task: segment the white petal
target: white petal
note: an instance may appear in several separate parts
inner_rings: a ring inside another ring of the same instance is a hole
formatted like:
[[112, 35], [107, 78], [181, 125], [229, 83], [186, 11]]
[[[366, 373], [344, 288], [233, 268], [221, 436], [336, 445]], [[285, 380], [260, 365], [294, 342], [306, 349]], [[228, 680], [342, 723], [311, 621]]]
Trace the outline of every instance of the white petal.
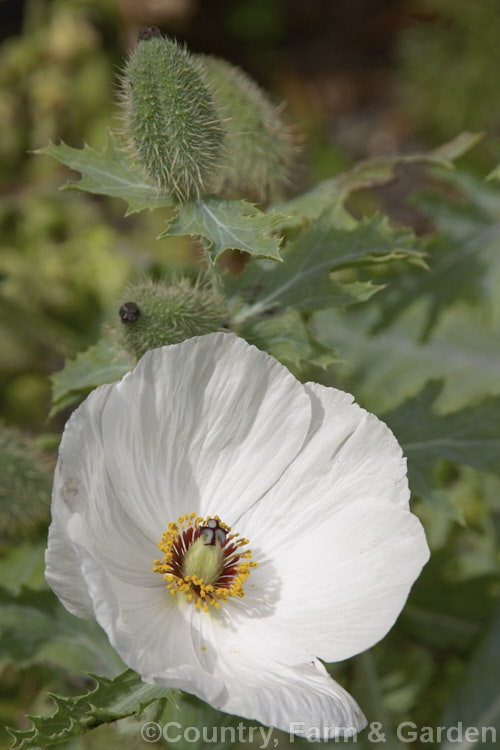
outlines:
[[[53, 496], [53, 519], [47, 556], [49, 582], [70, 611], [87, 616], [93, 612], [122, 658], [148, 681], [186, 689], [222, 709], [290, 731], [290, 722], [304, 722], [303, 734], [318, 726], [319, 736], [335, 736], [339, 727], [360, 729], [365, 722], [355, 702], [327, 674], [315, 657], [338, 660], [366, 648], [385, 634], [402, 607], [410, 587], [428, 554], [420, 524], [408, 511], [408, 490], [401, 450], [387, 427], [352, 403], [348, 394], [314, 385], [302, 386], [277, 362], [232, 334], [214, 334], [149, 352], [121, 383], [97, 389], [74, 414], [63, 436]], [[170, 521], [190, 511], [218, 516], [249, 538], [260, 565], [245, 586], [247, 596], [207, 615], [168, 593], [160, 575], [152, 573], [153, 560], [160, 555], [155, 546]]]
[[[96, 620], [106, 632], [111, 643], [126, 664], [139, 673], [145, 681], [185, 690], [201, 696], [212, 703], [222, 691], [222, 683], [202, 665], [203, 652], [195, 643], [191, 634], [191, 620], [199, 621], [200, 614], [191, 603], [184, 602], [180, 607], [178, 599], [171, 596], [160, 576], [161, 586], [156, 588], [143, 588], [128, 584], [116, 578], [99, 565], [83, 547], [76, 546], [82, 571], [92, 602]], [[194, 636], [198, 639], [195, 629]]]
[[59, 515], [52, 523], [49, 530], [48, 545], [45, 555], [45, 577], [49, 585], [53, 589], [68, 611], [74, 615], [84, 619], [89, 619], [95, 616], [91, 599], [88, 594], [86, 583], [81, 572], [79, 562], [73, 546], [68, 537], [65, 520]]
[[410, 496], [406, 474], [406, 463], [399, 445], [389, 428], [376, 417], [355, 404], [351, 395], [339, 390], [308, 382], [305, 387], [311, 398], [313, 414], [310, 431], [304, 447], [279, 480], [254, 508], [245, 515], [238, 530], [250, 538], [251, 542], [268, 546], [272, 538], [285, 541], [303, 529], [316, 527], [351, 503], [366, 498], [385, 500], [407, 509]]
[[156, 585], [157, 577], [151, 577], [153, 561], [159, 555], [156, 545], [169, 522], [185, 512], [217, 513], [228, 522], [256, 500], [277, 478], [299, 450], [310, 424], [310, 402], [302, 387], [279, 363], [232, 334], [214, 334], [150, 352], [120, 383], [97, 388], [70, 418], [62, 439], [54, 489], [52, 510], [54, 527], [48, 552], [49, 578], [57, 594], [76, 613], [81, 598], [83, 612], [91, 612], [83, 591], [72, 595], [73, 581], [81, 580], [70, 548], [66, 544], [65, 562], [59, 566], [55, 530], [59, 528], [62, 539], [71, 517], [79, 513], [81, 522], [74, 525], [73, 543], [87, 548], [93, 557], [115, 576], [143, 586]]
[[215, 707], [232, 714], [238, 715], [284, 731], [306, 736], [312, 732], [319, 738], [333, 737], [344, 734], [352, 735], [366, 726], [366, 720], [354, 699], [336, 682], [331, 678], [318, 660], [290, 667], [263, 658], [260, 652], [260, 642], [256, 639], [251, 650], [235, 649], [235, 644], [224, 634], [222, 639], [219, 632], [219, 641], [217, 647], [218, 659], [213, 672], [225, 682], [225, 690], [214, 703]]
[[191, 339], [178, 345], [150, 351], [142, 359], [135, 370], [124, 378], [111, 392], [101, 419], [101, 425], [106, 468], [112, 486], [132, 518], [147, 531], [149, 537], [158, 540], [170, 521], [187, 512], [218, 515], [229, 524], [258, 499], [277, 479], [299, 451], [309, 428], [311, 411], [310, 400], [302, 385], [277, 361], [234, 335], [221, 333]]
[[153, 562], [158, 555], [157, 545], [145, 536], [126, 513], [109, 479], [104, 460], [105, 453], [99, 425], [113, 386], [105, 386], [95, 390], [74, 413], [67, 424], [62, 438], [55, 475], [52, 499], [52, 517], [47, 554], [47, 580], [66, 606], [76, 614], [74, 598], [84, 601], [88, 610], [88, 601], [82, 589], [81, 577], [73, 546], [77, 544], [88, 547], [92, 554], [119, 577], [147, 586], [155, 579], [152, 573]]
[[[368, 498], [343, 509], [319, 528], [297, 534], [295, 541], [279, 549], [275, 559], [276, 577], [281, 583], [270, 596], [268, 615], [240, 627], [240, 638], [247, 639], [249, 630], [267, 647], [271, 646], [277, 659], [302, 660], [317, 656], [327, 661], [340, 661], [371, 647], [389, 631], [404, 605], [411, 587], [429, 556], [425, 535], [419, 520], [412, 514], [391, 503]], [[280, 637], [284, 645], [280, 648]]]

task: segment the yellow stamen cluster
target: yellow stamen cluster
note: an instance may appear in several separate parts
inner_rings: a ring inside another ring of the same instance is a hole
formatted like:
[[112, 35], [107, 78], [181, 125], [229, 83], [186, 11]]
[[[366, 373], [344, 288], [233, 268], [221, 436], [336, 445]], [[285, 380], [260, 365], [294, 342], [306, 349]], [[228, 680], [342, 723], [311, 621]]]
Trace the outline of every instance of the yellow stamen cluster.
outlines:
[[[230, 528], [216, 516], [204, 519], [193, 513], [179, 517], [177, 522], [170, 522], [158, 546], [164, 554], [163, 561], [155, 560], [153, 571], [163, 574], [171, 594], [175, 595], [180, 592], [185, 595], [188, 601], [193, 601], [197, 609], [208, 612], [210, 604], [216, 609], [220, 609], [220, 603], [227, 603], [227, 597], [244, 597], [243, 585], [252, 570], [258, 563], [251, 561], [251, 550], [241, 551], [238, 550], [250, 542], [246, 539], [238, 539], [239, 533], [229, 534]], [[212, 518], [217, 521], [219, 525], [228, 535], [223, 546], [217, 541], [222, 563], [222, 570], [217, 580], [210, 582], [195, 574], [185, 575], [182, 568], [187, 551], [195, 539], [200, 539], [199, 528], [207, 524]]]

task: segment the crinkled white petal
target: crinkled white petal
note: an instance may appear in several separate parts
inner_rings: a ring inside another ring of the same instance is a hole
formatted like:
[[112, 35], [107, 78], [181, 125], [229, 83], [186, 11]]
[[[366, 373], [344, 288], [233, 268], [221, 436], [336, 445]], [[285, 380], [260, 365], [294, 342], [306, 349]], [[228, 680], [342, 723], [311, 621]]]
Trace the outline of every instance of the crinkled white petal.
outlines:
[[290, 667], [262, 652], [260, 639], [257, 634], [243, 644], [237, 631], [223, 626], [213, 617], [200, 621], [200, 628], [207, 651], [212, 650], [215, 657], [211, 667], [214, 678], [223, 682], [224, 689], [212, 704], [217, 708], [295, 734], [307, 735], [312, 728], [319, 728], [318, 738], [333, 737], [346, 731], [351, 734], [365, 727], [366, 720], [354, 699], [336, 682], [330, 677], [321, 663], [316, 659]]
[[88, 548], [91, 554], [117, 576], [144, 586], [152, 585], [152, 562], [158, 553], [156, 544], [145, 536], [127, 514], [109, 479], [103, 458], [104, 452], [100, 428], [100, 418], [106, 406], [112, 386], [105, 386], [95, 390], [73, 415], [66, 426], [61, 443], [54, 481], [52, 504], [52, 518], [46, 555], [46, 577], [49, 584], [70, 612], [82, 617], [91, 617], [93, 612], [75, 550], [75, 544]]
[[[419, 521], [409, 513], [405, 460], [393, 435], [383, 423], [354, 404], [348, 394], [313, 384], [301, 385], [279, 363], [232, 334], [213, 334], [147, 353], [135, 370], [119, 383], [97, 389], [73, 415], [63, 435], [53, 494], [53, 517], [47, 554], [47, 580], [68, 609], [77, 615], [96, 617], [124, 661], [148, 681], [189, 691], [225, 711], [300, 734], [328, 737], [364, 727], [365, 720], [354, 700], [330, 678], [316, 657], [339, 661], [378, 642], [394, 622], [429, 552]], [[258, 565], [245, 583], [245, 598], [232, 598], [217, 611], [200, 612], [180, 595], [171, 596], [161, 576], [151, 570], [159, 553], [156, 545], [170, 521], [193, 511], [203, 516], [215, 514], [247, 538]]]
[[[139, 673], [146, 682], [154, 682], [185, 690], [200, 696], [212, 703], [223, 688], [221, 681], [203, 667], [200, 657], [201, 649], [196, 648], [191, 632], [191, 619], [197, 620], [201, 614], [191, 605], [179, 606], [179, 602], [171, 596], [160, 576], [158, 586], [145, 588], [129, 584], [116, 578], [96, 562], [85, 548], [76, 546], [76, 550], [83, 575], [91, 598], [96, 620], [106, 632], [111, 643], [126, 664]], [[154, 679], [159, 674], [162, 679]]]
[[311, 406], [302, 386], [275, 360], [231, 334], [213, 334], [147, 353], [135, 370], [118, 383], [97, 388], [71, 417], [63, 435], [54, 485], [52, 511], [53, 521], [47, 556], [47, 579], [68, 608], [76, 614], [92, 615], [81, 585], [81, 576], [70, 545], [65, 545], [65, 565], [59, 564], [56, 543], [60, 549], [70, 519], [77, 513], [81, 519], [73, 542], [87, 548], [93, 557], [116, 577], [147, 587], [160, 577], [151, 575], [153, 561], [159, 554], [156, 546], [169, 522], [187, 512], [219, 514], [229, 523], [251, 505], [273, 484], [300, 449], [309, 428]]
[[[417, 517], [393, 504], [368, 497], [343, 508], [317, 529], [297, 528], [295, 538], [284, 545], [277, 538], [273, 561], [274, 572], [270, 585], [264, 580], [261, 587], [258, 577], [251, 574], [249, 585], [259, 585], [259, 594], [267, 603], [267, 614], [251, 621], [243, 621], [238, 630], [241, 640], [257, 636], [265, 653], [290, 663], [318, 656], [327, 661], [340, 661], [371, 647], [389, 631], [403, 607], [413, 584], [430, 555], [422, 526]], [[278, 582], [273, 588], [272, 579]]]
[[45, 553], [45, 576], [48, 583], [70, 613], [83, 619], [91, 619], [94, 615], [92, 601], [88, 593], [87, 586], [82, 574], [76, 553], [67, 533], [66, 519], [60, 510], [58, 517], [52, 521], [49, 532], [48, 541], [48, 547]]
[[241, 522], [245, 535], [266, 546], [295, 536], [305, 530], [317, 527], [344, 507], [364, 498], [381, 499], [407, 510], [410, 496], [406, 473], [406, 462], [396, 438], [383, 422], [354, 403], [351, 394], [309, 382], [304, 389], [310, 395], [313, 415], [310, 430], [303, 448], [278, 481], [255, 507], [246, 513]]
[[100, 420], [106, 469], [111, 485], [132, 518], [145, 529], [150, 538], [159, 539], [168, 522], [186, 512], [195, 511], [202, 515], [217, 514], [229, 524], [268, 490], [299, 452], [309, 428], [311, 410], [310, 401], [301, 384], [277, 361], [232, 334], [217, 333], [189, 340], [178, 345], [150, 351], [142, 359], [134, 371], [126, 376], [111, 392]]
[[218, 664], [217, 674], [221, 670], [226, 676], [227, 691], [214, 703], [215, 707], [232, 714], [236, 714], [296, 735], [322, 739], [344, 736], [352, 736], [366, 727], [366, 719], [354, 699], [335, 681], [330, 677], [320, 662], [316, 660], [307, 664], [297, 665], [292, 668], [274, 662], [268, 666], [251, 655], [249, 659], [230, 660]]
[[[269, 656], [267, 651], [261, 649], [262, 643], [257, 633], [243, 643], [237, 630], [216, 616], [198, 616], [198, 637], [193, 639], [194, 646], [198, 653], [200, 672], [211, 673], [214, 685], [220, 690], [216, 696], [207, 697], [206, 686], [179, 678], [175, 686], [193, 693], [202, 699], [207, 700], [218, 709], [292, 733], [305, 736], [313, 734], [318, 738], [333, 737], [344, 734], [351, 735], [366, 726], [366, 720], [355, 700], [335, 681], [330, 677], [321, 663], [313, 658], [309, 662], [289, 666]], [[172, 686], [171, 675], [159, 671], [154, 675], [150, 675], [148, 679], [159, 685]], [[196, 630], [196, 621], [192, 621], [192, 637]]]

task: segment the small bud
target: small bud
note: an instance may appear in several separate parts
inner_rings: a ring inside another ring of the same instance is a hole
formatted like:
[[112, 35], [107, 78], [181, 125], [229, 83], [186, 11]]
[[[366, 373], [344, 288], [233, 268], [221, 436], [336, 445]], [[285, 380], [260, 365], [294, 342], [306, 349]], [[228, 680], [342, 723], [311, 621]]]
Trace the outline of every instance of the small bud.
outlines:
[[119, 311], [119, 315], [122, 323], [127, 324], [135, 322], [139, 319], [141, 313], [139, 308], [135, 302], [126, 302], [120, 307]]
[[121, 96], [124, 115], [124, 133], [129, 150], [138, 165], [142, 166], [146, 177], [162, 191], [181, 201], [214, 191], [216, 182], [214, 176], [222, 154], [224, 133], [210, 94], [204, 82], [199, 63], [174, 41], [162, 36], [156, 27], [148, 27], [140, 33], [137, 47], [126, 64], [122, 78]]
[[266, 201], [271, 197], [287, 182], [296, 147], [296, 140], [289, 129], [284, 124], [277, 109], [258, 85], [240, 69], [231, 65], [225, 61], [208, 56], [198, 55], [197, 59], [204, 72], [205, 81], [226, 131], [221, 191], [230, 197], [244, 194], [253, 200]]
[[177, 343], [194, 336], [221, 330], [228, 317], [228, 310], [224, 298], [202, 279], [193, 284], [187, 277], [170, 283], [145, 281], [129, 286], [124, 295], [125, 299], [132, 299], [136, 301], [124, 303], [120, 309], [120, 318], [126, 325], [120, 326], [118, 333], [121, 345], [139, 359], [147, 350], [165, 345]]

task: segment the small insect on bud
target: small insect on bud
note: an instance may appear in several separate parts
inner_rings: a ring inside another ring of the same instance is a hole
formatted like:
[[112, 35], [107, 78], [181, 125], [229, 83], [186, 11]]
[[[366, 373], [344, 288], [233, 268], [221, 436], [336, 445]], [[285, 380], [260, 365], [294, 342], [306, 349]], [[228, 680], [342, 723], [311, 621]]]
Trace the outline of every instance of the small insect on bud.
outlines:
[[161, 30], [156, 26], [151, 26], [149, 27], [143, 27], [139, 32], [138, 36], [138, 40], [147, 40], [151, 39], [155, 37], [161, 37]]
[[122, 323], [127, 324], [135, 322], [139, 319], [141, 313], [139, 308], [135, 302], [126, 302], [120, 307], [119, 311], [119, 315]]
[[134, 324], [121, 326], [118, 333], [121, 345], [139, 359], [149, 349], [180, 342], [190, 337], [221, 330], [227, 321], [229, 315], [225, 298], [217, 292], [203, 278], [193, 283], [185, 277], [168, 284], [162, 282], [144, 281], [131, 285], [125, 290], [124, 299], [136, 299], [136, 302], [125, 302], [120, 309], [120, 317], [123, 323]]

